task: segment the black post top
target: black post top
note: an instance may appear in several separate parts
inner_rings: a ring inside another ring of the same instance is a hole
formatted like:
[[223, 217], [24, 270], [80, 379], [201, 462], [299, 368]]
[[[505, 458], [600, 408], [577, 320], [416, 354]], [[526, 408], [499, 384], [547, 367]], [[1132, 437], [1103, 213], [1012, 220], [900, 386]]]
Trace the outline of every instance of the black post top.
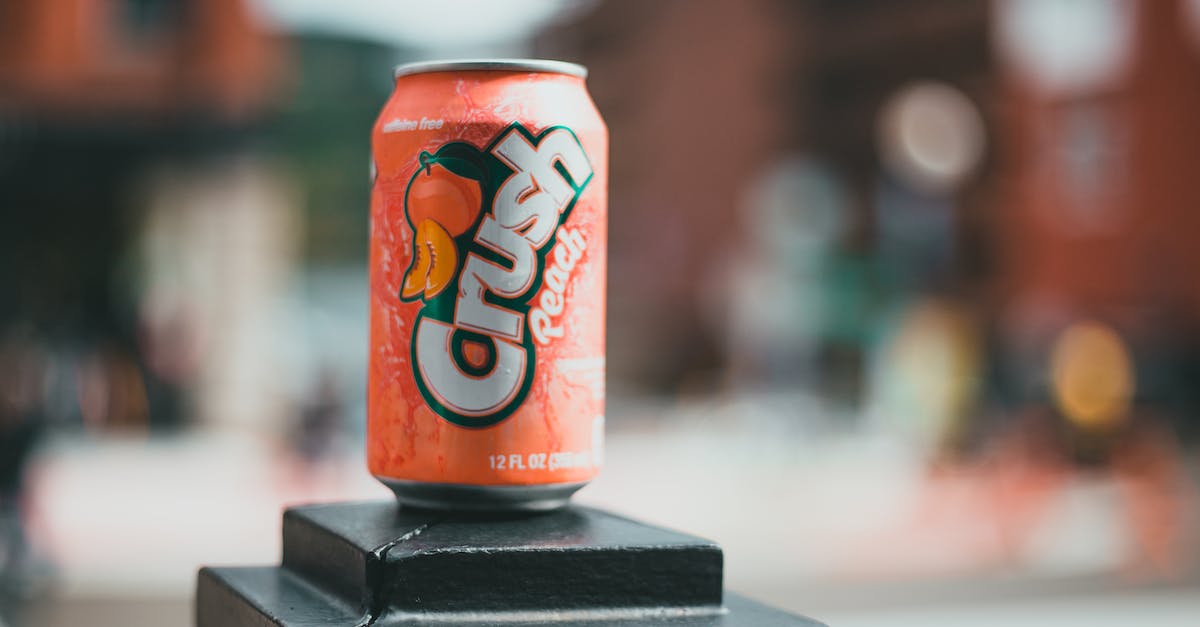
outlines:
[[723, 558], [720, 546], [710, 541], [641, 523], [592, 508], [573, 506], [545, 514], [497, 515], [457, 515], [402, 508], [392, 501], [304, 505], [284, 512], [282, 568], [206, 569], [200, 573], [196, 615], [200, 626], [251, 624], [307, 625], [311, 624], [388, 625], [426, 624], [581, 625], [654, 624], [723, 626], [744, 625], [818, 625], [722, 592]]

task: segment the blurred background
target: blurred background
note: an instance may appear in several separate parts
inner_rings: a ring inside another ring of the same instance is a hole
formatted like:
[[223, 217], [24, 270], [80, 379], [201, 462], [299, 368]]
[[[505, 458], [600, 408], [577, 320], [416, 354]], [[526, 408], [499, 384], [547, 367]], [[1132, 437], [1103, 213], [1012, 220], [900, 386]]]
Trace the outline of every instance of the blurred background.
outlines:
[[1200, 610], [1200, 0], [670, 0], [373, 2], [368, 0], [0, 0], [0, 625], [187, 625], [198, 565], [277, 562], [280, 508], [299, 502], [388, 496], [366, 473], [363, 459], [369, 126], [390, 92], [393, 64], [437, 57], [542, 56], [577, 61], [591, 68], [589, 86], [611, 129], [608, 468], [577, 500], [709, 537], [724, 544], [730, 588], [837, 625], [1197, 625]]

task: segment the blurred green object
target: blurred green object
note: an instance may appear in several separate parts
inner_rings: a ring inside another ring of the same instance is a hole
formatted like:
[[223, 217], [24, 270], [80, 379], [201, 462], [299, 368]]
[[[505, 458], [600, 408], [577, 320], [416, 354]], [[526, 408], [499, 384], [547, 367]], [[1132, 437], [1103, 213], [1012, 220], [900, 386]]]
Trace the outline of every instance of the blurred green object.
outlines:
[[303, 254], [306, 261], [332, 263], [365, 262], [368, 223], [369, 185], [369, 137], [374, 118], [392, 90], [392, 66], [410, 59], [395, 48], [373, 43], [326, 36], [304, 35], [293, 40], [292, 92], [283, 98], [283, 108], [267, 129], [272, 149], [292, 169], [301, 192], [308, 226], [304, 239]]

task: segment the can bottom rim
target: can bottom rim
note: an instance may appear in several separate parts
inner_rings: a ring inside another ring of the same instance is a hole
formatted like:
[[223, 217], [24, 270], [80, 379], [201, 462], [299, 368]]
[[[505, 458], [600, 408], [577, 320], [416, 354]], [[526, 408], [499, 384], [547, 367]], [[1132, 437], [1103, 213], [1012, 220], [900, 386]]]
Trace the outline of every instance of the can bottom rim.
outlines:
[[565, 506], [574, 492], [586, 485], [586, 481], [580, 482], [534, 485], [480, 485], [424, 482], [375, 477], [392, 490], [401, 504], [426, 509], [487, 512], [506, 511], [521, 511], [530, 512], [554, 510]]

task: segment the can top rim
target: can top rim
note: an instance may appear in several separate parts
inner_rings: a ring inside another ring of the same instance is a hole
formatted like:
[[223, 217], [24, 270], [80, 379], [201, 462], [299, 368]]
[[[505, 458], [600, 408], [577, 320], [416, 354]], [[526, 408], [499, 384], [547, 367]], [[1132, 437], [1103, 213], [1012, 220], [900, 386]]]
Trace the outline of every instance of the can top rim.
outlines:
[[541, 59], [461, 59], [457, 60], [439, 60], [408, 63], [396, 66], [394, 70], [394, 78], [421, 73], [448, 71], [503, 71], [555, 73], [568, 75], [586, 79], [588, 72], [584, 66], [569, 62]]

